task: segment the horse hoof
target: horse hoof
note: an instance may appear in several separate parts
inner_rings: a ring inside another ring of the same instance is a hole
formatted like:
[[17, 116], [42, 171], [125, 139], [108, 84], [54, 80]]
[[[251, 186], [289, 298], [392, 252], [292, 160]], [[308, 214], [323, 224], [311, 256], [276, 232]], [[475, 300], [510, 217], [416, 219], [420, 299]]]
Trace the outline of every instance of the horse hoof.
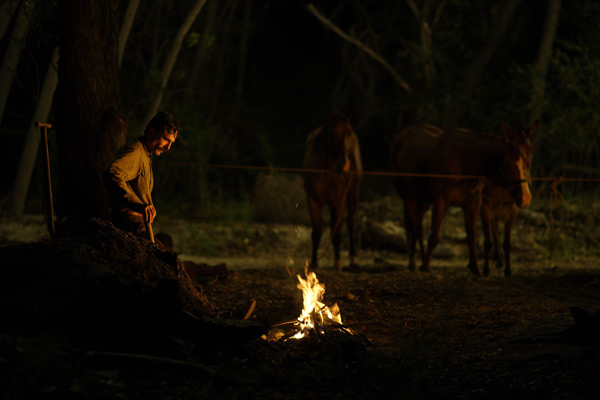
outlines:
[[426, 267], [422, 266], [418, 269], [422, 272], [429, 272], [427, 273], [431, 272], [431, 271], [430, 267]]

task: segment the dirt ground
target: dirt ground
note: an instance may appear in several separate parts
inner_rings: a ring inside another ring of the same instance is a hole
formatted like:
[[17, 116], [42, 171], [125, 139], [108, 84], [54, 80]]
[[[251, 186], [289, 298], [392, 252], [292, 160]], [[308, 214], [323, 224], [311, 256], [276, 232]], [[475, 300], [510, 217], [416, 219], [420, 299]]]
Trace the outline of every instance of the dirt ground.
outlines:
[[[7, 398], [99, 398], [164, 399], [221, 398], [225, 399], [256, 398], [288, 399], [311, 398], [442, 398], [494, 399], [509, 398], [595, 399], [600, 388], [600, 323], [597, 315], [581, 318], [576, 325], [570, 309], [575, 306], [592, 313], [600, 309], [600, 278], [595, 251], [586, 243], [559, 251], [549, 259], [549, 226], [532, 218], [521, 217], [513, 235], [513, 275], [508, 278], [492, 267], [492, 277], [476, 278], [467, 271], [461, 212], [452, 212], [444, 222], [441, 249], [435, 254], [431, 274], [406, 270], [406, 254], [399, 250], [360, 246], [357, 268], [331, 269], [331, 250], [327, 251], [316, 274], [325, 287], [323, 302], [329, 306], [338, 303], [344, 325], [353, 333], [333, 329], [326, 335], [299, 340], [274, 340], [290, 331], [291, 325], [273, 326], [298, 318], [302, 308], [302, 294], [296, 286], [310, 251], [310, 230], [305, 226], [265, 224], [203, 224], [171, 219], [156, 225], [156, 231], [170, 231], [179, 257], [212, 266], [225, 262], [228, 272], [222, 276], [199, 275], [196, 284], [220, 317], [238, 321], [247, 312], [252, 300], [257, 303], [248, 321], [262, 327], [259, 336], [217, 345], [209, 339], [176, 337], [177, 350], [160, 357], [127, 349], [101, 354], [105, 357], [100, 366], [92, 351], [46, 333], [3, 326], [0, 334], [3, 395]], [[7, 219], [0, 225], [5, 249], [23, 240], [6, 232], [31, 231], [43, 236], [43, 220], [33, 217], [26, 228], [15, 229]], [[581, 221], [559, 225], [556, 236], [581, 239]], [[363, 222], [372, 217], [368, 212], [361, 216]]]

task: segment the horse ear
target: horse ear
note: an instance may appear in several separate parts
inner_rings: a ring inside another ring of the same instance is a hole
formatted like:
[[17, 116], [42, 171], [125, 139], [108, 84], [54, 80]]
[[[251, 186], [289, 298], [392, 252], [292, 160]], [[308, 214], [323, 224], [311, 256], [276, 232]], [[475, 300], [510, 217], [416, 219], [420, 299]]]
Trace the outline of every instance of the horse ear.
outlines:
[[505, 144], [515, 137], [515, 133], [513, 129], [512, 129], [510, 125], [509, 125], [503, 121], [501, 123], [503, 129], [503, 133], [502, 137]]

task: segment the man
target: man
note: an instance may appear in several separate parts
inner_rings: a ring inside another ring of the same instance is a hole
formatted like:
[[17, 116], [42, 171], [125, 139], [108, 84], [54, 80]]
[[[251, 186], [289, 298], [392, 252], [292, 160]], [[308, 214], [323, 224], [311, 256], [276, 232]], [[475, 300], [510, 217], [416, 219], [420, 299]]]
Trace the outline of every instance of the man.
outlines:
[[151, 195], [153, 183], [152, 158], [168, 151], [177, 138], [179, 126], [171, 114], [164, 112], [160, 112], [151, 119], [146, 127], [143, 135], [134, 142], [122, 146], [117, 152], [114, 158], [104, 172], [104, 179], [111, 206], [111, 219], [114, 225], [123, 230], [137, 234], [143, 234], [145, 230], [145, 223], [152, 223], [156, 216], [156, 212]]

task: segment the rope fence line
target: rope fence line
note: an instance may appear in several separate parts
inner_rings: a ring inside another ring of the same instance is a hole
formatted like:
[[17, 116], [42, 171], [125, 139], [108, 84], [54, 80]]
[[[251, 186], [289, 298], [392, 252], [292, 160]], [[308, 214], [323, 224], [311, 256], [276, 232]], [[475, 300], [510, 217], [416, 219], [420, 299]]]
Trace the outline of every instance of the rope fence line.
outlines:
[[[600, 178], [568, 178], [560, 176], [561, 177], [531, 177], [532, 181], [544, 181], [551, 182], [551, 190], [549, 198], [549, 217], [551, 229], [551, 238], [549, 259], [553, 258], [552, 257], [555, 245], [555, 227], [553, 215], [554, 205], [558, 211], [563, 208], [565, 201], [564, 197], [557, 188], [559, 184], [565, 182], [600, 182]], [[320, 173], [328, 173], [332, 171], [328, 170], [264, 166], [253, 166], [243, 165], [196, 163], [180, 162], [167, 162], [156, 163], [160, 165], [190, 166], [206, 168], [223, 169], [255, 170], [275, 172]], [[345, 174], [354, 174], [366, 176], [418, 177], [429, 178], [478, 179], [478, 184], [474, 192], [482, 192], [482, 175], [443, 174], [415, 173], [411, 173], [380, 171], [349, 171]]]
[[[257, 166], [222, 164], [211, 164], [183, 162], [160, 161], [155, 164], [158, 165], [187, 166], [201, 167], [203, 168], [224, 169], [253, 170], [280, 172], [296, 172], [301, 173], [305, 172], [312, 173], [328, 173], [332, 171], [328, 170], [285, 167]], [[413, 173], [394, 172], [382, 171], [366, 171], [358, 172], [349, 170], [348, 174], [357, 174], [365, 176], [388, 176], [411, 177], [455, 178], [464, 179], [478, 179], [483, 176], [477, 175], [445, 174]], [[600, 178], [570, 178], [562, 177], [532, 177], [532, 181], [550, 181], [559, 183], [566, 182], [600, 182]]]

